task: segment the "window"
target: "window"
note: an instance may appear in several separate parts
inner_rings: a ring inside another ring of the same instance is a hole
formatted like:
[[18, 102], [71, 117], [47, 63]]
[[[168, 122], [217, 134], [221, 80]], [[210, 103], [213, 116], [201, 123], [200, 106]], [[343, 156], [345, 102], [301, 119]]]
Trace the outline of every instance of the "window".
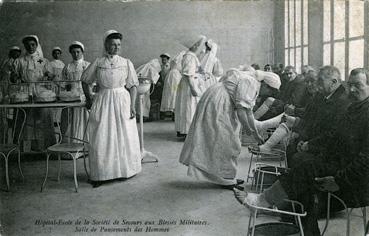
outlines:
[[364, 1], [356, 0], [349, 1], [339, 0], [325, 0], [323, 4], [324, 15], [323, 52], [323, 61], [325, 65], [334, 65], [339, 69], [344, 79], [347, 78], [351, 69], [358, 67], [364, 67]]
[[285, 3], [285, 65], [290, 65], [295, 66], [298, 72], [303, 65], [308, 64], [308, 0], [286, 0]]

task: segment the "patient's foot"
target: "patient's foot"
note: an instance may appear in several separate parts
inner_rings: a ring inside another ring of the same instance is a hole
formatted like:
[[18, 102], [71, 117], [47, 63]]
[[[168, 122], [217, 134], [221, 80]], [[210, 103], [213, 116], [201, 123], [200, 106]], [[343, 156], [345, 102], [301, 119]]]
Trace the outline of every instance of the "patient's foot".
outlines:
[[268, 146], [264, 144], [262, 145], [253, 145], [249, 146], [249, 150], [252, 151], [264, 153], [269, 153], [271, 152], [271, 148]]
[[260, 207], [269, 208], [272, 206], [266, 200], [263, 194], [252, 193], [248, 193], [243, 191], [237, 190], [239, 189], [233, 189], [234, 193], [237, 200], [237, 201], [243, 205], [250, 206], [255, 206]]

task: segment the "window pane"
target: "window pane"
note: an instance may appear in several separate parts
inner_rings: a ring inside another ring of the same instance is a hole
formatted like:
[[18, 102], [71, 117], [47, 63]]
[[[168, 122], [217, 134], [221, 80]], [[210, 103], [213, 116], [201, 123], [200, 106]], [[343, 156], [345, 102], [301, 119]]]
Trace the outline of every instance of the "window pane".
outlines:
[[324, 42], [329, 42], [331, 38], [330, 35], [330, 19], [331, 15], [330, 6], [330, 0], [325, 0], [324, 2], [323, 0], [324, 18], [324, 34], [323, 38]]
[[295, 66], [294, 59], [294, 50], [290, 50], [290, 60], [289, 65]]
[[343, 78], [344, 78], [345, 72], [345, 46], [344, 42], [339, 42], [334, 44], [334, 66], [335, 66], [340, 70], [342, 77]]
[[[288, 3], [286, 0], [285, 5], [285, 48], [288, 48], [289, 47], [288, 42], [288, 38], [289, 34], [288, 29], [289, 24], [288, 17]], [[288, 54], [286, 52], [285, 56], [286, 54], [286, 58]]]
[[290, 2], [289, 5], [290, 13], [289, 11], [290, 25], [290, 45], [291, 47], [294, 46], [294, 6], [293, 1], [288, 1]]
[[285, 51], [285, 60], [284, 65], [289, 65], [290, 64], [288, 60], [289, 51], [287, 48]]
[[334, 1], [334, 38], [335, 40], [339, 39], [343, 39], [345, 36], [345, 1], [341, 0], [337, 0], [339, 1]]
[[303, 18], [304, 23], [303, 21], [304, 35], [304, 44], [307, 45], [308, 43], [308, 1], [310, 0], [303, 0], [303, 9], [304, 7], [303, 12], [304, 10], [303, 15], [304, 20]]
[[304, 54], [303, 63], [304, 65], [308, 65], [309, 64], [308, 57], [308, 48], [306, 45], [304, 48]]
[[296, 5], [296, 9], [295, 7], [296, 13], [296, 42], [296, 46], [300, 46], [301, 44], [301, 33], [302, 29], [301, 24], [301, 5], [302, 5], [300, 0], [296, 0], [298, 1], [295, 1]]
[[362, 39], [358, 40], [354, 40], [349, 42], [349, 73], [352, 69], [356, 68], [360, 67], [360, 68], [364, 67], [363, 62], [364, 64], [363, 58], [364, 60], [364, 40]]
[[296, 48], [296, 62], [295, 66], [298, 73], [302, 72], [301, 71], [301, 69], [300, 71], [302, 61], [301, 58], [301, 48]]
[[349, 11], [349, 22], [350, 20], [349, 33], [350, 37], [364, 36], [364, 1], [350, 1], [349, 4], [350, 4]]
[[330, 44], [326, 43], [328, 44], [324, 44], [323, 49], [323, 65], [329, 65], [331, 64], [330, 57], [331, 50], [329, 49], [331, 49]]

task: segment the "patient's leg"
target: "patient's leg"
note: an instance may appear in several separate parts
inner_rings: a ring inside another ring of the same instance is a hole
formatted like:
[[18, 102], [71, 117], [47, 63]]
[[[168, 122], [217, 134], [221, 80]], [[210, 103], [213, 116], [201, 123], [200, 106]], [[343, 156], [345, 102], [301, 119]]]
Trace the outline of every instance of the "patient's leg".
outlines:
[[261, 118], [269, 109], [272, 105], [274, 103], [275, 99], [271, 97], [268, 97], [263, 103], [254, 113], [254, 118], [257, 119]]

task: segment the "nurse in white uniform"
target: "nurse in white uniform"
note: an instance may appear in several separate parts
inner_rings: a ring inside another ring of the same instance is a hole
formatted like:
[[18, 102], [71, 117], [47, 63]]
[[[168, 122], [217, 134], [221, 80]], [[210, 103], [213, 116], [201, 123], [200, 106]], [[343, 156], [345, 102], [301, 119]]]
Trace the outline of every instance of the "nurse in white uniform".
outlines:
[[[90, 176], [93, 187], [97, 187], [101, 185], [102, 181], [120, 178], [128, 178], [133, 176], [141, 171], [141, 156], [139, 140], [135, 117], [136, 115], [135, 106], [135, 102], [137, 91], [136, 87], [139, 83], [137, 77], [134, 67], [131, 61], [118, 55], [121, 47], [121, 43], [122, 35], [114, 30], [108, 30], [104, 36], [104, 40], [105, 56], [96, 59], [86, 70], [81, 77], [84, 92], [86, 97], [86, 104], [87, 108], [91, 107], [89, 122], [89, 150]], [[99, 91], [92, 102], [91, 95], [88, 85], [94, 82], [98, 83]]]

